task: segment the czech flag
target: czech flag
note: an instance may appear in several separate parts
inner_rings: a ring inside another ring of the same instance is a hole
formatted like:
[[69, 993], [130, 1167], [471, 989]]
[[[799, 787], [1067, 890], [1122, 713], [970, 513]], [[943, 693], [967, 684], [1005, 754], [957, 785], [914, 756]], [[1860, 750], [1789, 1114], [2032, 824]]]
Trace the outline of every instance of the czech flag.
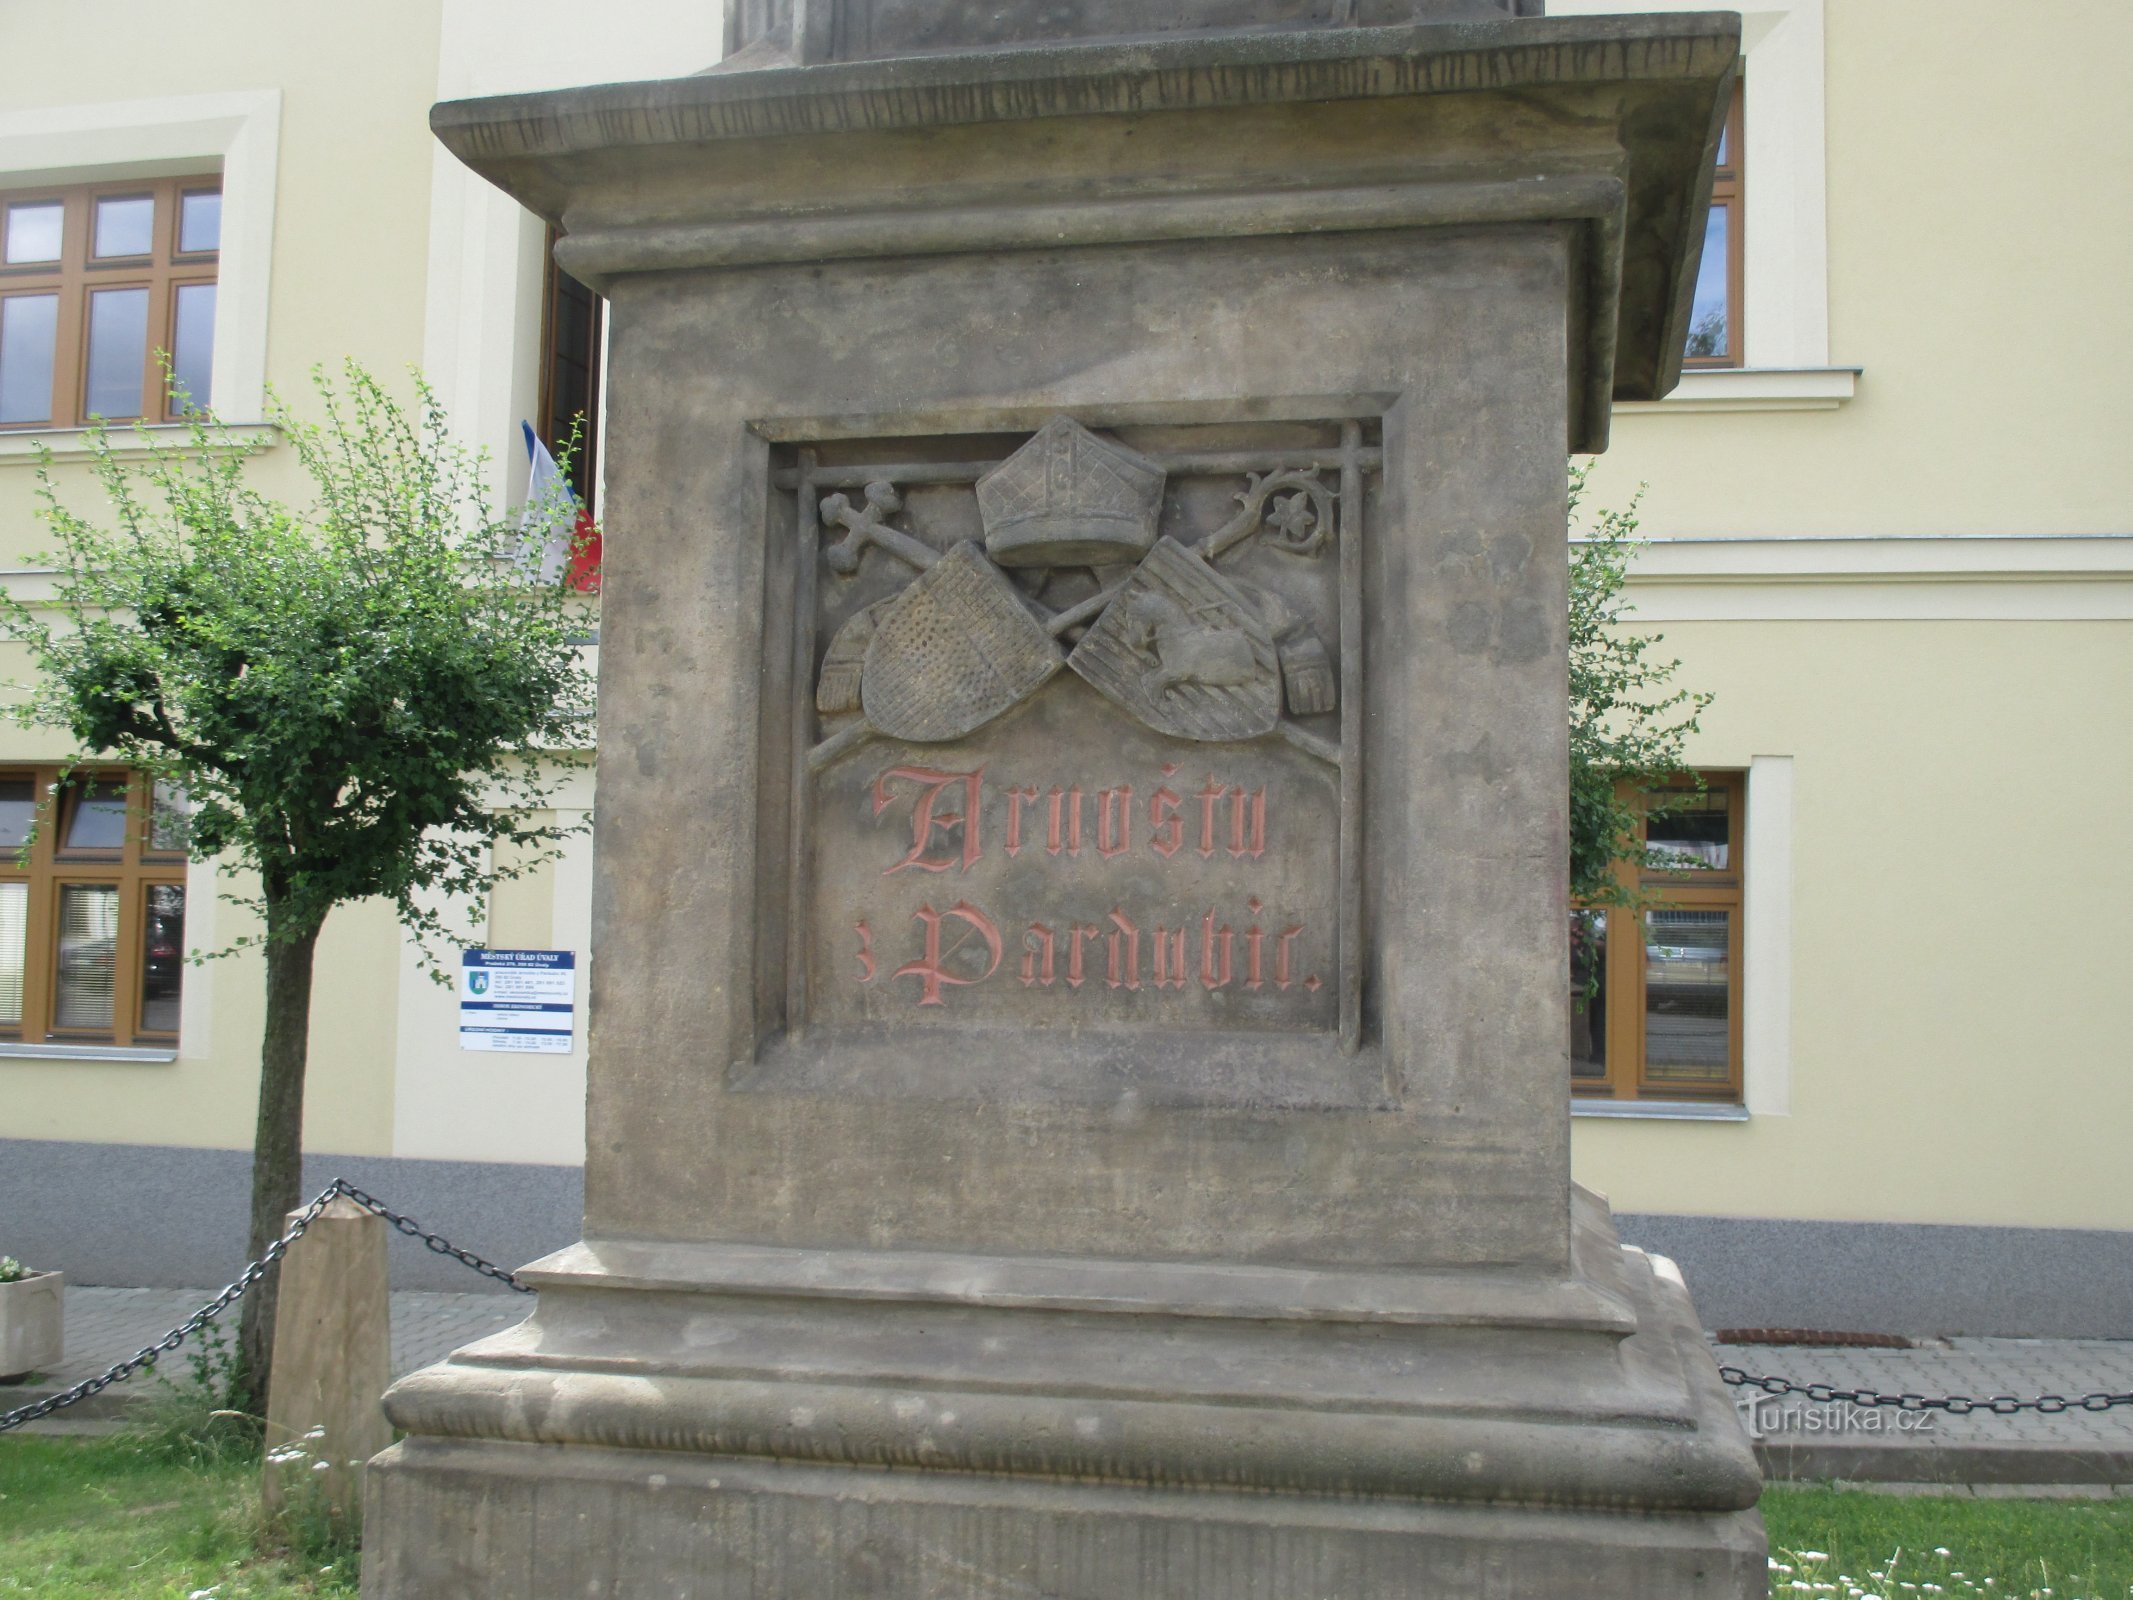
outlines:
[[529, 421], [521, 424], [529, 461], [528, 492], [520, 520], [522, 561], [536, 565], [540, 581], [550, 583], [561, 581], [580, 593], [599, 593], [601, 582], [601, 533], [589, 510], [579, 503]]

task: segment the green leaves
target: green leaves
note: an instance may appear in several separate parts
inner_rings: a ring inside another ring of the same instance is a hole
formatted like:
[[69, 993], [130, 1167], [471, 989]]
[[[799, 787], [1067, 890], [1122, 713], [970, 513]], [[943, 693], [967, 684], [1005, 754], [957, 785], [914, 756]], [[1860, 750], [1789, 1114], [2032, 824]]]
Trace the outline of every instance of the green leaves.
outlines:
[[175, 447], [143, 435], [148, 460], [129, 468], [100, 431], [92, 435], [93, 471], [111, 507], [106, 527], [64, 505], [47, 463], [39, 468], [40, 515], [55, 539], [56, 601], [32, 606], [0, 596], [0, 632], [29, 646], [41, 674], [21, 718], [67, 729], [87, 753], [110, 753], [184, 784], [194, 808], [193, 847], [202, 856], [226, 852], [260, 873], [271, 938], [297, 937], [343, 900], [385, 895], [417, 929], [438, 932], [434, 896], [479, 894], [493, 881], [490, 844], [501, 837], [552, 845], [566, 831], [536, 820], [581, 740], [593, 687], [576, 654], [583, 604], [515, 567], [516, 523], [487, 502], [482, 459], [454, 441], [438, 399], [418, 377], [405, 404], [353, 362], [334, 375], [315, 371], [317, 421], [270, 397], [270, 415], [310, 484], [308, 504], [289, 507], [253, 488], [245, 448], [201, 417]]
[[1662, 637], [1626, 631], [1626, 573], [1636, 548], [1638, 494], [1624, 510], [1596, 512], [1582, 529], [1576, 515], [1585, 490], [1586, 468], [1571, 466], [1569, 495], [1573, 543], [1570, 559], [1569, 654], [1570, 840], [1572, 898], [1587, 905], [1631, 904], [1634, 897], [1615, 872], [1616, 862], [1652, 863], [1643, 841], [1641, 805], [1623, 790], [1689, 778], [1683, 759], [1685, 744], [1712, 697], [1672, 686], [1677, 662], [1652, 655]]

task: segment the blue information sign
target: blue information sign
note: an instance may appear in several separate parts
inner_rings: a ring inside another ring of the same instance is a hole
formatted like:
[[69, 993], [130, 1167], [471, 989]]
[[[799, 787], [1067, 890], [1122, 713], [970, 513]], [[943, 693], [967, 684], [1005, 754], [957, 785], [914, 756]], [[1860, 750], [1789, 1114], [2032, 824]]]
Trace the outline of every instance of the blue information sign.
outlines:
[[575, 997], [575, 951], [514, 950], [464, 950], [459, 986], [461, 1047], [466, 1050], [532, 1053], [570, 1053], [573, 1040]]

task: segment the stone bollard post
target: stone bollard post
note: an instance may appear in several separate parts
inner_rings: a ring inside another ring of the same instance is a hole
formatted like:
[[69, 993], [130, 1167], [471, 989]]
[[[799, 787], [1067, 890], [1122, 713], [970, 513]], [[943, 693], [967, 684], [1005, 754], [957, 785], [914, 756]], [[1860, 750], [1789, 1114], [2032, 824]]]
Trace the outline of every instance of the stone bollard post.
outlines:
[[311, 1499], [338, 1519], [352, 1521], [360, 1515], [364, 1465], [393, 1441], [379, 1398], [390, 1381], [388, 1283], [385, 1222], [339, 1195], [288, 1250], [281, 1269], [261, 1498], [270, 1519]]

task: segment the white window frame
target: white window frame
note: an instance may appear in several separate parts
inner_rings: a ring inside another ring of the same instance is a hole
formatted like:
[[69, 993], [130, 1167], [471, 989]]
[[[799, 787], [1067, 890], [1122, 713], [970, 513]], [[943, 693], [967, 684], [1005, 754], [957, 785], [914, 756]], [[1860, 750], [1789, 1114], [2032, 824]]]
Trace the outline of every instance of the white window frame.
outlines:
[[1743, 152], [1743, 366], [1690, 369], [1672, 394], [1661, 401], [1618, 404], [1616, 414], [1693, 411], [1832, 409], [1853, 397], [1859, 368], [1831, 365], [1829, 331], [1824, 0], [1741, 0], [1733, 6], [1714, 6], [1707, 0], [1549, 0], [1549, 16], [1579, 17], [1630, 12], [1657, 14], [1735, 10], [1741, 15], [1747, 89]]
[[[242, 432], [264, 427], [268, 303], [274, 227], [281, 91], [266, 89], [0, 112], [0, 190], [219, 171], [223, 196], [211, 389], [216, 415]], [[33, 462], [38, 441], [63, 460], [83, 457], [83, 429], [59, 428], [0, 433], [0, 464]]]
[[[546, 236], [542, 221], [438, 145], [433, 149], [422, 365], [462, 438], [489, 453], [489, 490], [506, 503], [523, 499], [528, 480], [519, 422], [537, 411]], [[666, 78], [717, 62], [724, 42], [723, 8], [696, 0], [610, 0], [598, 29], [584, 30], [580, 11], [558, 0], [443, 0], [439, 21], [438, 99], [548, 91], [592, 84]]]

